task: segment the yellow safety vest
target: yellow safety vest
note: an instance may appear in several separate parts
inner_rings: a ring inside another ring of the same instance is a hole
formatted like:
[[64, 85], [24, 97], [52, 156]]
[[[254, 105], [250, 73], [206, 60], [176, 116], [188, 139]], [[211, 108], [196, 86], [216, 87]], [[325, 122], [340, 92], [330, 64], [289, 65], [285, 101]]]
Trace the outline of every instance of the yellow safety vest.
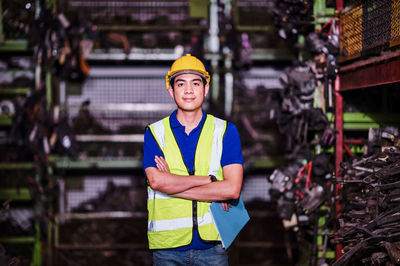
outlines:
[[[195, 201], [173, 197], [167, 194], [151, 189], [148, 185], [148, 237], [150, 249], [163, 249], [180, 247], [191, 244], [193, 237], [193, 227], [197, 227], [201, 239], [207, 241], [216, 241], [220, 240], [215, 224], [209, 209], [211, 203], [202, 201]], [[211, 115], [207, 115], [200, 134], [196, 148], [194, 163], [194, 175], [203, 176], [212, 175], [216, 176], [218, 180], [223, 180], [222, 168], [220, 163], [222, 152], [222, 144], [227, 122]], [[183, 175], [189, 175], [188, 171], [170, 125], [170, 117], [165, 118], [148, 126], [150, 131], [158, 144], [162, 152], [172, 174]]]

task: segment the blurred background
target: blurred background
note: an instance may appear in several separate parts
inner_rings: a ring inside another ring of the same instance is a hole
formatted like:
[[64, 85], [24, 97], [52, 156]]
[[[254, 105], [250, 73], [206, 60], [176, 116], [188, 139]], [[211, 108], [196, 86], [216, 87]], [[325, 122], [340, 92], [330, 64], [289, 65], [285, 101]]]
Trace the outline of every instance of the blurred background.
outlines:
[[[228, 250], [230, 265], [329, 265], [344, 257], [345, 263], [385, 265], [396, 260], [399, 226], [392, 223], [386, 245], [373, 243], [363, 249], [353, 247], [366, 236], [346, 229], [363, 227], [380, 214], [398, 207], [397, 166], [400, 142], [398, 137], [399, 113], [399, 20], [400, 4], [395, 1], [333, 0], [114, 0], [13, 0], [0, 3], [0, 265], [153, 265], [147, 241], [146, 179], [141, 165], [144, 129], [147, 125], [168, 115], [176, 108], [165, 87], [165, 76], [174, 60], [188, 53], [201, 59], [211, 76], [210, 92], [203, 107], [207, 112], [236, 124], [241, 138], [245, 169], [242, 196], [251, 219]], [[396, 184], [372, 195], [366, 190], [369, 180], [359, 179], [386, 167], [393, 169], [373, 184]], [[382, 151], [391, 152], [379, 158]]]

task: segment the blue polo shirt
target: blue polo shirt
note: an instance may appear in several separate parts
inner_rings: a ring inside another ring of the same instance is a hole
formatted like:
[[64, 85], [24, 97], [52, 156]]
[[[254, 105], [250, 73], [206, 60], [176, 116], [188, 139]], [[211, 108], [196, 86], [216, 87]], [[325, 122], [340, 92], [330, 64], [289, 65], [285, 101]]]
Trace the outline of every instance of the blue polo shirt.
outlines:
[[[203, 109], [203, 115], [199, 125], [188, 134], [185, 133], [185, 127], [178, 121], [176, 116], [177, 110], [175, 110], [170, 117], [170, 122], [172, 130], [176, 138], [179, 147], [181, 151], [184, 162], [191, 173], [194, 168], [194, 159], [197, 142], [206, 117], [205, 111]], [[229, 122], [228, 121], [227, 127], [223, 141], [223, 146], [221, 160], [221, 167], [232, 164], [243, 164], [243, 158], [241, 150], [241, 144], [238, 131], [235, 125]], [[157, 167], [154, 160], [155, 156], [162, 156], [162, 153], [158, 145], [149, 130], [146, 130], [144, 135], [143, 158], [143, 169], [150, 167]], [[213, 244], [209, 244], [201, 241], [197, 230], [194, 230], [194, 237], [192, 243], [188, 246], [177, 248], [177, 250], [200, 249], [207, 249], [213, 246]]]

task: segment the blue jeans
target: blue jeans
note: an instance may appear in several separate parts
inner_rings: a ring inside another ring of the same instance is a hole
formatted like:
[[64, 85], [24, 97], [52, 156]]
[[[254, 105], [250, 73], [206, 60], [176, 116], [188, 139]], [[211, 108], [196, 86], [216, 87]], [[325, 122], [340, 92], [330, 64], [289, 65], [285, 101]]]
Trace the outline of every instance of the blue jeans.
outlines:
[[223, 248], [221, 244], [219, 244], [211, 248], [202, 250], [191, 249], [186, 251], [168, 250], [157, 250], [153, 251], [153, 265], [156, 266], [228, 266], [228, 259], [227, 252]]

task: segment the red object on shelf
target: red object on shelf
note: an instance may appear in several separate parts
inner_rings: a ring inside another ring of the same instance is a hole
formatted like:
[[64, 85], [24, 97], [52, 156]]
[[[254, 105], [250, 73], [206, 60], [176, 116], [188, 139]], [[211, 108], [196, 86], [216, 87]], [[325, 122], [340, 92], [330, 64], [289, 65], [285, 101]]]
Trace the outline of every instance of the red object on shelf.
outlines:
[[364, 144], [365, 141], [363, 140], [344, 140], [344, 144], [349, 144], [360, 145]]
[[310, 162], [303, 166], [299, 171], [295, 180], [295, 183], [301, 182], [299, 181], [304, 178], [304, 177], [307, 172], [307, 175], [305, 187], [307, 190], [311, 183], [311, 181], [312, 165], [312, 161], [310, 161]]
[[354, 155], [351, 151], [349, 147], [345, 144], [343, 144], [344, 149], [345, 149], [349, 156], [354, 156]]

